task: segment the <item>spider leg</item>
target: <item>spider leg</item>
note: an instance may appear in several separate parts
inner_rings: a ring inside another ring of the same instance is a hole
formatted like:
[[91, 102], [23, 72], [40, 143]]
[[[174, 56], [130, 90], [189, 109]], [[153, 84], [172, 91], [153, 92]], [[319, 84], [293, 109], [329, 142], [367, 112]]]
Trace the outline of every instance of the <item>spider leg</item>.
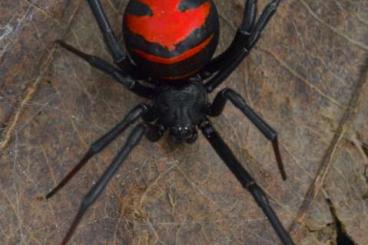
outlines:
[[257, 10], [257, 0], [247, 0], [245, 4], [244, 12], [243, 17], [239, 30], [241, 32], [250, 34], [254, 26], [256, 20]]
[[[245, 18], [242, 23], [241, 27], [238, 31], [233, 42], [227, 51], [212, 62], [204, 69], [202, 73], [207, 77], [212, 76], [216, 72], [218, 73], [212, 77], [205, 85], [208, 92], [212, 92], [216, 88], [234, 71], [249, 53], [251, 49], [255, 46], [262, 32], [271, 18], [275, 13], [280, 2], [280, 0], [272, 0], [265, 8], [255, 25], [253, 19], [249, 19]], [[242, 28], [250, 28], [247, 30]], [[249, 8], [255, 8], [254, 6]]]
[[136, 121], [145, 113], [149, 111], [148, 107], [144, 104], [140, 104], [130, 111], [120, 123], [119, 123], [112, 129], [92, 144], [87, 152], [79, 163], [64, 177], [58, 185], [49, 192], [46, 196], [47, 199], [51, 198], [54, 195], [63, 187], [64, 187], [73, 176], [88, 162], [88, 160], [101, 151], [107, 146], [117, 137], [124, 131], [128, 128], [127, 127]]
[[213, 116], [219, 116], [223, 111], [227, 101], [230, 100], [234, 106], [238, 108], [262, 133], [267, 139], [271, 141], [280, 173], [284, 181], [287, 178], [280, 152], [279, 147], [277, 132], [273, 129], [249, 106], [241, 96], [233, 90], [228, 88], [225, 88], [217, 94], [213, 103], [209, 108], [208, 115]]
[[258, 40], [262, 32], [265, 28], [269, 22], [272, 17], [276, 12], [281, 0], [274, 0], [268, 4], [262, 13], [253, 29], [249, 38], [249, 43], [247, 49], [250, 50], [255, 44]]
[[94, 15], [102, 33], [106, 44], [116, 64], [121, 65], [126, 61], [126, 53], [123, 51], [118, 42], [116, 36], [113, 31], [104, 11], [99, 0], [88, 0], [88, 2], [93, 14]]
[[152, 97], [154, 92], [152, 88], [145, 86], [140, 83], [136, 81], [130, 76], [119, 69], [98, 57], [87, 54], [60, 40], [55, 41], [63, 48], [83, 59], [83, 60], [87, 62], [93, 67], [99, 70], [112, 77], [124, 86], [136, 94], [143, 97], [150, 98]]
[[90, 206], [96, 201], [99, 196], [103, 191], [112, 177], [117, 171], [124, 161], [130, 152], [137, 146], [146, 130], [144, 125], [140, 124], [134, 128], [128, 137], [126, 143], [120, 151], [116, 156], [109, 167], [105, 171], [102, 175], [89, 191], [82, 201], [79, 210], [62, 242], [62, 245], [65, 245], [70, 239], [83, 216]]
[[222, 69], [227, 63], [230, 59], [232, 57], [238, 53], [241, 48], [245, 45], [249, 37], [253, 27], [256, 19], [257, 9], [257, 0], [247, 0], [245, 4], [244, 12], [242, 21], [233, 40], [228, 49], [218, 56], [213, 59], [205, 68], [201, 73], [201, 77], [208, 78], [214, 73]]
[[231, 171], [242, 185], [246, 189], [250, 192], [260, 208], [261, 208], [273, 227], [275, 231], [284, 245], [294, 245], [294, 243], [272, 208], [266, 195], [263, 190], [259, 187], [255, 181], [251, 176], [242, 166], [233, 154], [230, 149], [222, 139], [210, 123], [211, 122], [207, 121], [201, 125], [201, 129], [204, 135], [217, 153]]
[[160, 140], [164, 134], [164, 133], [166, 129], [162, 124], [155, 122], [157, 123], [151, 124], [147, 124], [147, 129], [146, 136], [148, 140], [152, 142], [156, 142]]

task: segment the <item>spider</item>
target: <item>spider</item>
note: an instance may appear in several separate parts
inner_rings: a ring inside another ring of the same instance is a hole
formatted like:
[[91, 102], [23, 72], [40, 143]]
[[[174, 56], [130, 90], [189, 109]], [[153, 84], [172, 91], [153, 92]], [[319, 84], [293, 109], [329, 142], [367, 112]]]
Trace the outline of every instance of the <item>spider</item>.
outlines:
[[222, 89], [216, 96], [213, 102], [209, 103], [208, 94], [214, 91], [237, 67], [255, 46], [267, 24], [276, 11], [281, 0], [271, 0], [257, 19], [257, 0], [245, 0], [244, 16], [235, 37], [227, 50], [212, 59], [219, 38], [219, 23], [216, 7], [212, 0], [130, 0], [124, 13], [123, 32], [126, 49], [122, 49], [110, 25], [99, 0], [88, 0], [89, 5], [103, 35], [105, 43], [113, 58], [115, 66], [99, 58], [82, 52], [62, 41], [56, 41], [60, 46], [80, 57], [93, 67], [109, 75], [115, 80], [137, 95], [148, 99], [148, 103], [141, 103], [127, 113], [124, 119], [108, 132], [92, 144], [82, 159], [61, 181], [58, 185], [47, 194], [46, 198], [50, 198], [62, 188], [87, 162], [92, 157], [101, 151], [130, 126], [139, 120], [143, 121], [132, 130], [125, 143], [112, 162], [82, 200], [79, 210], [61, 244], [67, 244], [86, 211], [95, 202], [129, 154], [137, 145], [144, 135], [152, 142], [157, 142], [167, 130], [174, 143], [194, 143], [198, 136], [197, 128], [201, 131], [215, 151], [245, 189], [249, 191], [268, 219], [281, 241], [285, 245], [293, 245], [294, 243], [270, 205], [267, 196], [251, 176], [242, 166], [212, 125], [208, 117], [220, 116], [228, 100], [249, 119], [272, 144], [279, 170], [283, 179], [287, 179], [280, 153], [277, 134], [265, 121], [250, 108], [240, 94], [229, 88]]

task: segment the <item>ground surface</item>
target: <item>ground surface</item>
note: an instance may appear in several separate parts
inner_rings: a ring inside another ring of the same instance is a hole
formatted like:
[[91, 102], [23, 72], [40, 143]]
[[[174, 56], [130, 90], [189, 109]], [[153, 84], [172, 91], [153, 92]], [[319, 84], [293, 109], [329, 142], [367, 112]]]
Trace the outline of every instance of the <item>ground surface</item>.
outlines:
[[[286, 183], [280, 180], [271, 147], [259, 132], [231, 106], [227, 107], [224, 115], [214, 121], [216, 126], [242, 162], [271, 197], [273, 206], [298, 244], [336, 244], [336, 223], [341, 222], [343, 231], [359, 245], [368, 244], [368, 172], [367, 168], [368, 136], [367, 78], [368, 62], [368, 1], [364, 0], [291, 0], [283, 2], [256, 48], [224, 85], [236, 89], [279, 133], [281, 148], [289, 178]], [[87, 149], [89, 144], [119, 121], [127, 110], [142, 100], [128, 92], [109, 78], [54, 45], [54, 39], [63, 39], [83, 50], [110, 59], [85, 0], [1, 0], [0, 5], [0, 188], [0, 244], [58, 244], [76, 212], [83, 195], [102, 172], [124, 140], [125, 135], [95, 159], [53, 199], [48, 201], [43, 199], [44, 194], [67, 173]], [[164, 140], [154, 145], [145, 140], [130, 157], [110, 184], [107, 190], [86, 215], [73, 238], [73, 244], [277, 244], [278, 240], [271, 227], [248, 193], [242, 189], [202, 136], [195, 145], [175, 147]], [[217, 5], [221, 16], [222, 38], [220, 49], [224, 49], [229, 43], [241, 18], [242, 0], [224, 1], [217, 0]], [[120, 31], [120, 19], [127, 1], [107, 0], [102, 1], [116, 30]]]

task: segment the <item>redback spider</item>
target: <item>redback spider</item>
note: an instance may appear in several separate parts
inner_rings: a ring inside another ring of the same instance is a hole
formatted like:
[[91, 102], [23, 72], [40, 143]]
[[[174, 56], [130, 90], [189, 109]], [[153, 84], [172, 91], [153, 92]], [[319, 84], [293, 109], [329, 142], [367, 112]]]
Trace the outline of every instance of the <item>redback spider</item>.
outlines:
[[79, 210], [61, 244], [68, 242], [85, 213], [103, 191], [111, 178], [117, 171], [128, 155], [140, 141], [144, 135], [152, 142], [158, 141], [167, 129], [174, 143], [194, 143], [197, 138], [197, 129], [200, 129], [219, 156], [245, 189], [249, 191], [270, 222], [278, 236], [284, 245], [290, 245], [294, 243], [270, 205], [267, 196], [250, 175], [242, 166], [216, 131], [208, 118], [220, 116], [228, 100], [243, 113], [261, 132], [272, 144], [282, 179], [286, 179], [276, 133], [267, 123], [250, 108], [239, 94], [230, 88], [226, 88], [219, 92], [211, 104], [207, 96], [224, 81], [244, 59], [257, 42], [262, 32], [278, 7], [280, 0], [271, 0], [257, 19], [257, 0], [246, 0], [243, 19], [233, 41], [228, 49], [215, 58], [211, 59], [218, 43], [219, 27], [217, 10], [212, 0], [130, 0], [124, 14], [123, 33], [126, 45], [126, 51], [121, 48], [104, 12], [99, 0], [87, 0], [96, 19], [107, 46], [114, 60], [115, 66], [97, 57], [86, 54], [61, 41], [57, 41], [60, 46], [80, 57], [94, 67], [110, 76], [134, 93], [150, 101], [140, 104], [130, 111], [121, 122], [91, 145], [89, 150], [81, 160], [53, 190], [47, 194], [47, 198], [51, 197], [67, 183], [87, 162], [90, 158], [101, 151], [133, 123], [142, 120], [131, 132], [124, 145], [111, 164], [82, 200]]

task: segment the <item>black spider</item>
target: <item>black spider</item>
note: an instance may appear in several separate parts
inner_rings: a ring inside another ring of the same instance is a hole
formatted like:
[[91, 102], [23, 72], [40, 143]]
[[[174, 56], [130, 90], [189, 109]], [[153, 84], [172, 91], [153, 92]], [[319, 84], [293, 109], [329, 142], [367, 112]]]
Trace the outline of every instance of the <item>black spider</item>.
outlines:
[[[150, 99], [147, 103], [140, 104], [130, 111], [122, 121], [106, 134], [92, 144], [89, 150], [78, 164], [68, 174], [46, 197], [50, 198], [59, 190], [83, 167], [90, 158], [101, 151], [129, 126], [139, 120], [144, 120], [132, 130], [124, 146], [104, 173], [84, 198], [73, 222], [61, 244], [68, 242], [85, 212], [96, 200], [128, 155], [140, 141], [144, 134], [151, 141], [158, 141], [167, 129], [175, 143], [194, 143], [197, 138], [197, 128], [199, 128], [217, 153], [238, 180], [252, 195], [269, 220], [283, 244], [290, 245], [295, 244], [271, 207], [265, 193], [239, 162], [211, 124], [208, 117], [215, 117], [221, 114], [228, 100], [243, 113], [262, 133], [272, 144], [280, 172], [284, 180], [286, 179], [277, 139], [277, 133], [249, 107], [241, 96], [229, 87], [219, 92], [211, 104], [208, 100], [208, 95], [226, 79], [249, 53], [259, 39], [261, 33], [277, 9], [281, 0], [272, 0], [265, 8], [256, 21], [256, 0], [246, 0], [243, 20], [230, 47], [220, 55], [210, 60], [218, 42], [219, 26], [216, 8], [212, 0], [130, 0], [125, 15], [123, 32], [129, 56], [120, 47], [103, 10], [99, 0], [87, 0], [103, 34], [106, 44], [114, 59], [116, 67], [97, 57], [86, 54], [61, 41], [57, 42], [64, 48], [88, 62], [92, 66], [111, 76], [128, 89], [138, 95]], [[148, 83], [143, 85], [138, 80]]]

